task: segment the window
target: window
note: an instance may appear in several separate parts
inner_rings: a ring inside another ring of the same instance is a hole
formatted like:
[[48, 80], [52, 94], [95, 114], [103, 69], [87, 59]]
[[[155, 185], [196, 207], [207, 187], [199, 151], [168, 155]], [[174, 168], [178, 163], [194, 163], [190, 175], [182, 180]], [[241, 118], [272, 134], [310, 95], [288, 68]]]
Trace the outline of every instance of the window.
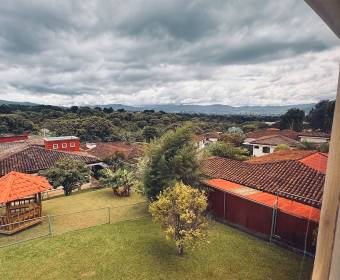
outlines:
[[58, 144], [53, 144], [53, 149], [58, 149]]
[[62, 148], [67, 148], [67, 143], [62, 143]]
[[74, 148], [75, 147], [75, 143], [73, 142], [71, 142], [70, 145], [71, 148]]
[[263, 147], [263, 151], [262, 149], [263, 153], [270, 153], [270, 147]]
[[255, 149], [259, 149], [259, 146], [254, 146]]

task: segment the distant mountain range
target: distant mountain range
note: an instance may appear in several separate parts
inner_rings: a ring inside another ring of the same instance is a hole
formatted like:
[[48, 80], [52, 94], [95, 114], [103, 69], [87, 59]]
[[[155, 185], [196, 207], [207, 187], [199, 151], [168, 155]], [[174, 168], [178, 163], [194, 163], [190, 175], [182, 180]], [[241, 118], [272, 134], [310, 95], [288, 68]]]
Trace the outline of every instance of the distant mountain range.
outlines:
[[[302, 104], [296, 105], [274, 106], [245, 106], [235, 107], [227, 105], [216, 104], [212, 105], [193, 105], [171, 104], [152, 105], [138, 106], [131, 106], [120, 104], [109, 104], [105, 105], [97, 105], [97, 107], [106, 108], [112, 108], [115, 110], [122, 109], [133, 112], [140, 111], [148, 110], [163, 111], [169, 113], [179, 113], [202, 114], [231, 115], [231, 114], [240, 115], [279, 115], [284, 114], [288, 110], [292, 108], [297, 108], [303, 110], [307, 113], [313, 108], [315, 104]], [[0, 105], [3, 104], [9, 105], [12, 104], [17, 105], [36, 106], [40, 104], [38, 104], [27, 102], [19, 102], [0, 100]]]
[[231, 115], [231, 114], [248, 115], [279, 115], [283, 114], [292, 108], [297, 108], [303, 110], [307, 113], [316, 105], [314, 104], [301, 104], [297, 105], [275, 106], [245, 106], [235, 107], [227, 105], [216, 104], [212, 105], [179, 105], [173, 104], [151, 105], [139, 106], [141, 107], [134, 106], [130, 106], [119, 104], [109, 104], [105, 105], [98, 105], [98, 107], [104, 108], [108, 108], [112, 107], [114, 110], [123, 109], [127, 111], [141, 111], [148, 110], [163, 111], [169, 113], [179, 113], [202, 114]]
[[28, 102], [20, 102], [12, 101], [0, 100], [0, 105], [16, 105], [31, 106], [37, 106], [41, 104], [39, 104]]

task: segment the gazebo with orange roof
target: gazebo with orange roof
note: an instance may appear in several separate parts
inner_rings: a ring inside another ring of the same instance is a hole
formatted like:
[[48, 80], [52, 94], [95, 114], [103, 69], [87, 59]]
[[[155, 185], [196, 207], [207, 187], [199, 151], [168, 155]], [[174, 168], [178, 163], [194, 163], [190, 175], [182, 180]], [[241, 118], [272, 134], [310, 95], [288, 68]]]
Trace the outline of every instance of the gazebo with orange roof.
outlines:
[[12, 234], [27, 228], [42, 221], [41, 216], [42, 210], [41, 197], [41, 193], [52, 188], [47, 179], [43, 177], [13, 171], [0, 178], [0, 203], [6, 206], [5, 215], [0, 216], [0, 233], [5, 234]]

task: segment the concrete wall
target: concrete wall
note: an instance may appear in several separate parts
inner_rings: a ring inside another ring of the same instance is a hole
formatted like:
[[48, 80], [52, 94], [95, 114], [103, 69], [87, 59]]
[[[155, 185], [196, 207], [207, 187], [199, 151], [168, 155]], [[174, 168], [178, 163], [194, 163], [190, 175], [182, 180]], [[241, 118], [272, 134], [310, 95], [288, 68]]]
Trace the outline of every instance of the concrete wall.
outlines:
[[[253, 148], [253, 156], [258, 157], [269, 154], [274, 152], [275, 146], [261, 145], [254, 144], [253, 146], [252, 144]], [[269, 153], [264, 153], [263, 151], [263, 147], [264, 148], [267, 147], [271, 150], [270, 151]], [[256, 148], [257, 147], [259, 148]]]
[[313, 137], [305, 136], [301, 136], [299, 137], [300, 142], [304, 142], [304, 141], [312, 143], [324, 143], [329, 142], [329, 139], [328, 139], [321, 137]]

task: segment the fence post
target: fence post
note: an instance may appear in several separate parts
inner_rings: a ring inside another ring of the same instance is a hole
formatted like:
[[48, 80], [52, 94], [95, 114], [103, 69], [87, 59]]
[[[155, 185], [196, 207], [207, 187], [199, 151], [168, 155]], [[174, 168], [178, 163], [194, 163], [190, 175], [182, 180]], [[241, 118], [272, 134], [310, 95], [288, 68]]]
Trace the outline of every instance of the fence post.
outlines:
[[226, 219], [226, 192], [224, 192], [224, 208], [223, 212], [224, 210], [223, 217], [225, 221]]
[[108, 224], [112, 223], [111, 222], [111, 209], [112, 208], [108, 207]]
[[48, 219], [49, 231], [50, 234], [53, 238], [53, 230], [52, 223], [50, 215], [48, 215]]

